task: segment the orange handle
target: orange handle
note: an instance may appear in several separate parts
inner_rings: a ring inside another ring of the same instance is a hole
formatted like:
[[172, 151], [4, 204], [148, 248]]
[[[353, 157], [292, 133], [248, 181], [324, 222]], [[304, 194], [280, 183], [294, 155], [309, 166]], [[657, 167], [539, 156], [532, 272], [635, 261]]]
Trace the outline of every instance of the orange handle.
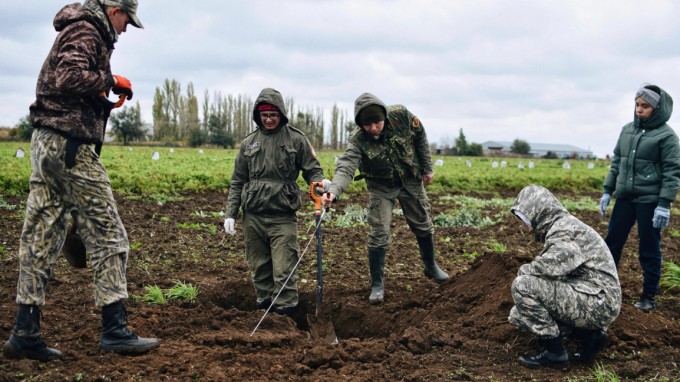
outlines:
[[309, 193], [310, 196], [314, 202], [315, 206], [315, 213], [316, 215], [320, 215], [322, 206], [322, 199], [321, 195], [317, 195], [315, 189], [317, 187], [323, 187], [323, 182], [313, 182], [310, 184]]
[[99, 93], [99, 96], [109, 104], [112, 109], [121, 107], [124, 103], [127, 96], [124, 94], [120, 94], [118, 99], [115, 103], [108, 100], [104, 91], [103, 91]]

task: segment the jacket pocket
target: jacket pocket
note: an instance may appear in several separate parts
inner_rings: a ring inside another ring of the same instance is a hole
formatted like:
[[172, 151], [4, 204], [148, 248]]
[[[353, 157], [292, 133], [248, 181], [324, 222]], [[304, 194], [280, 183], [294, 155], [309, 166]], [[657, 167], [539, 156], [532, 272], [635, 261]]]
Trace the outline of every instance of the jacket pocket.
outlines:
[[645, 161], [637, 160], [635, 164], [635, 171], [634, 180], [635, 184], [640, 186], [655, 185], [659, 184], [661, 178], [660, 171], [657, 167], [655, 163], [649, 161]]
[[588, 283], [573, 283], [575, 284], [571, 284], [572, 288], [577, 291], [583, 293], [590, 295], [597, 295], [601, 293], [603, 291], [602, 288], [598, 287]]

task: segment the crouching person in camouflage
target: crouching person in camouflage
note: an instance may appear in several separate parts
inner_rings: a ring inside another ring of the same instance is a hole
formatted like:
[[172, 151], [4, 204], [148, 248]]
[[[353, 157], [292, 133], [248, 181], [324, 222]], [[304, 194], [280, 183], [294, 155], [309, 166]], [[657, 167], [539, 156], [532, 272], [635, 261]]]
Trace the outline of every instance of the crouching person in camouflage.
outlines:
[[570, 361], [561, 339], [566, 336], [579, 341], [579, 349], [571, 360], [575, 362], [590, 362], [607, 343], [606, 329], [619, 314], [621, 303], [621, 292], [616, 268], [605, 242], [597, 232], [570, 214], [548, 190], [536, 185], [529, 185], [520, 192], [511, 210], [534, 234], [537, 240], [545, 243], [543, 250], [531, 263], [522, 265], [512, 285], [512, 294], [515, 304], [510, 313], [509, 320], [518, 329], [536, 334], [544, 350], [537, 355], [520, 357], [519, 362], [528, 367], [566, 367]]
[[128, 297], [126, 279], [126, 265], [129, 248], [127, 234], [119, 216], [106, 171], [100, 163], [98, 154], [111, 108], [110, 102], [98, 95], [111, 89], [115, 93], [133, 97], [129, 80], [111, 74], [110, 55], [119, 34], [125, 31], [127, 24], [143, 28], [136, 15], [137, 0], [86, 0], [83, 5], [76, 3], [64, 7], [55, 17], [54, 26], [59, 33], [41, 71], [36, 90], [36, 100], [29, 110], [34, 130], [31, 143], [31, 158], [32, 172], [19, 253], [19, 275], [16, 300], [19, 305], [15, 325], [9, 340], [4, 344], [3, 352], [6, 357], [16, 359], [26, 358], [44, 361], [63, 357], [61, 352], [46, 345], [40, 334], [40, 308], [45, 302], [45, 293], [52, 267], [65, 241], [68, 213], [78, 217], [77, 231], [90, 258], [93, 269], [94, 296], [96, 305], [102, 307], [102, 329], [100, 349], [122, 353], [142, 353], [157, 347], [158, 339], [138, 337], [127, 329], [125, 311], [122, 300]]

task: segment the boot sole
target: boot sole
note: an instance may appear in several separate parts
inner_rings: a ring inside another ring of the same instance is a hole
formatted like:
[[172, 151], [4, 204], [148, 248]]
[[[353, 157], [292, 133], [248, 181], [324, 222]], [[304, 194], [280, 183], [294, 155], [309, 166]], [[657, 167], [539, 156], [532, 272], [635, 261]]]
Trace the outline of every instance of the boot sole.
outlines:
[[150, 344], [145, 346], [138, 346], [140, 345], [133, 346], [127, 345], [129, 346], [121, 346], [105, 347], [100, 344], [99, 348], [101, 352], [114, 352], [120, 354], [124, 354], [122, 355], [129, 354], [133, 355], [136, 354], [143, 354], [148, 352], [160, 346], [160, 340], [154, 344]]
[[437, 282], [438, 283], [444, 283], [450, 280], [450, 277], [448, 277], [444, 279], [437, 278], [426, 271], [424, 271], [424, 275], [428, 278], [430, 278]]
[[13, 348], [8, 340], [3, 347], [3, 354], [5, 358], [10, 359], [16, 360], [23, 359], [29, 359], [46, 362], [53, 360], [60, 359], [64, 356], [62, 355], [56, 355], [49, 357], [43, 357], [37, 356], [32, 352]]
[[569, 362], [558, 363], [542, 364], [530, 364], [526, 363], [521, 360], [520, 359], [520, 363], [524, 366], [528, 368], [533, 369], [545, 368], [545, 367], [558, 370], [567, 370], [569, 367]]

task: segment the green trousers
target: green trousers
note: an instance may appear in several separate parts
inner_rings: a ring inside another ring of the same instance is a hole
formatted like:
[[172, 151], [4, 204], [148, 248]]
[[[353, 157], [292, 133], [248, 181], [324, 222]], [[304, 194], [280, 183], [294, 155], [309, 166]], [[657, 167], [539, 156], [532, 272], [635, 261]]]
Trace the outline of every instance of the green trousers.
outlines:
[[283, 289], [275, 303], [277, 308], [296, 307], [298, 303], [297, 276], [293, 274], [285, 287], [283, 285], [297, 263], [299, 250], [297, 238], [297, 219], [295, 215], [264, 216], [244, 213], [244, 229], [246, 260], [250, 270], [258, 304], [272, 299]]

